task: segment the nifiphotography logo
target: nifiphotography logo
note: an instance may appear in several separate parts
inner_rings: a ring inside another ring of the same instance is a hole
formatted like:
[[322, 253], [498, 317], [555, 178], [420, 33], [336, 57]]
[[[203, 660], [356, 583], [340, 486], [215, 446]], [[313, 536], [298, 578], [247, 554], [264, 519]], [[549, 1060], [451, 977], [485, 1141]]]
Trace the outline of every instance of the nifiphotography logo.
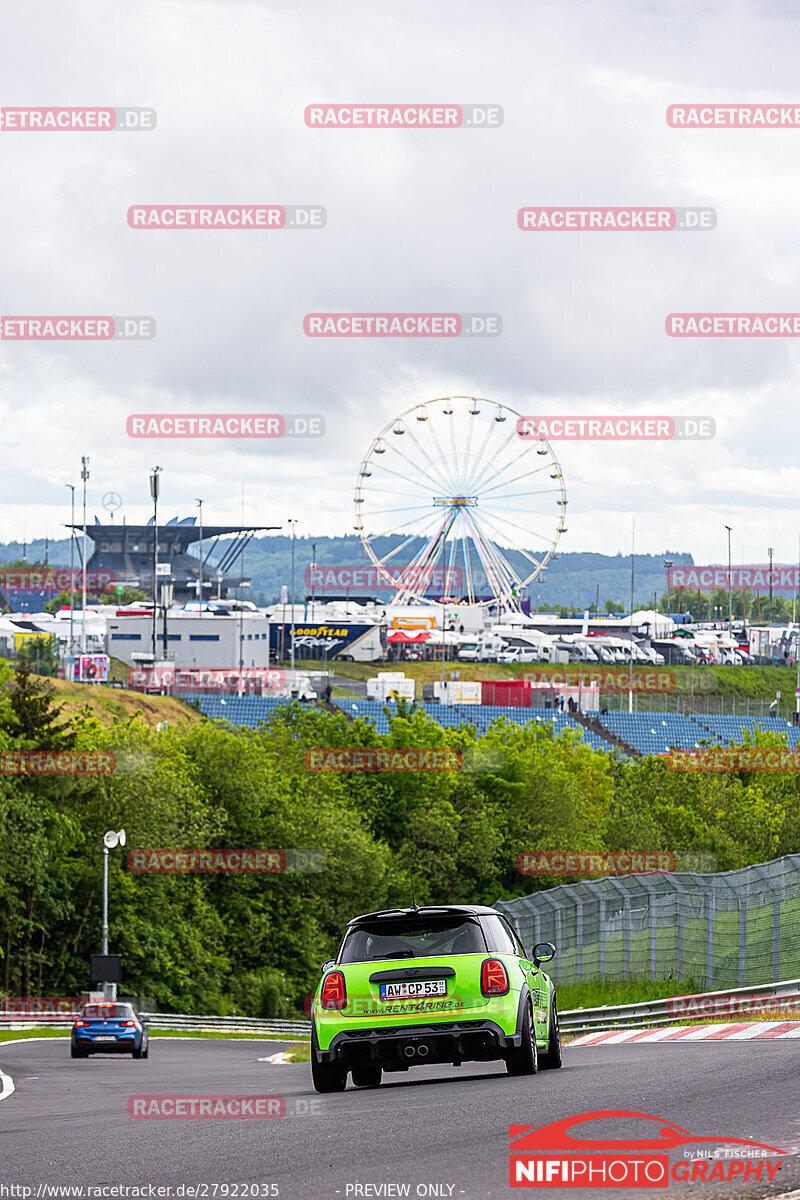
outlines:
[[[672, 1182], [712, 1182], [772, 1183], [787, 1152], [765, 1144], [726, 1136], [695, 1135], [670, 1122], [645, 1113], [620, 1110], [600, 1110], [567, 1117], [540, 1128], [522, 1125], [510, 1125], [510, 1187], [530, 1187], [617, 1188], [621, 1187], [666, 1188]], [[572, 1127], [599, 1120], [641, 1124], [640, 1136], [614, 1140], [575, 1136]]]

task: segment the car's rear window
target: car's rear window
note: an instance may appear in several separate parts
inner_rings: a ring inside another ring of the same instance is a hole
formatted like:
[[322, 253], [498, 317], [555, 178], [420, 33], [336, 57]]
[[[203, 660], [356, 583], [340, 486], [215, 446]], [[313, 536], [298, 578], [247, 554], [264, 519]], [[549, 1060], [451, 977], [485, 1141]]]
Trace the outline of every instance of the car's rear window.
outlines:
[[133, 1009], [128, 1005], [111, 1003], [107, 1005], [89, 1004], [84, 1007], [81, 1015], [84, 1020], [113, 1019], [134, 1019]]
[[461, 915], [447, 916], [375, 920], [358, 926], [347, 933], [338, 962], [345, 963], [475, 953], [485, 953], [486, 945], [479, 924]]

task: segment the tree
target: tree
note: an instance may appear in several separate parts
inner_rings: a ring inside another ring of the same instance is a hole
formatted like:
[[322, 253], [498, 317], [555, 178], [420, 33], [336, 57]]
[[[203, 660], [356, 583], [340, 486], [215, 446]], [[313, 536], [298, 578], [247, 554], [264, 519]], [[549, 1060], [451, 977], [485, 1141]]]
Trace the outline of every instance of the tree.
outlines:
[[52, 685], [36, 678], [33, 674], [29, 663], [25, 657], [20, 656], [14, 672], [13, 680], [4, 704], [0, 708], [0, 729], [12, 737], [32, 744], [24, 748], [56, 751], [74, 748], [78, 736], [69, 721], [63, 724], [57, 724], [57, 720], [63, 710], [64, 705], [54, 705], [55, 690]]
[[42, 635], [26, 637], [18, 654], [18, 662], [27, 664], [36, 675], [56, 677], [58, 673], [59, 660], [57, 639], [52, 635]]

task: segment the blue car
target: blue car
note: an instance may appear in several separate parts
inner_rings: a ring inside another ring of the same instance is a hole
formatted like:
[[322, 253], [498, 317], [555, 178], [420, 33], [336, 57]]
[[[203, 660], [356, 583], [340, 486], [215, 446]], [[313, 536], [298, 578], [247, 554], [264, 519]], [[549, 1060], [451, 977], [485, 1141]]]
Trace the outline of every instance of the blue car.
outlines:
[[131, 1053], [134, 1059], [148, 1058], [149, 1046], [148, 1032], [131, 1005], [113, 1002], [87, 1004], [73, 1026], [71, 1036], [71, 1058], [85, 1058], [94, 1053]]

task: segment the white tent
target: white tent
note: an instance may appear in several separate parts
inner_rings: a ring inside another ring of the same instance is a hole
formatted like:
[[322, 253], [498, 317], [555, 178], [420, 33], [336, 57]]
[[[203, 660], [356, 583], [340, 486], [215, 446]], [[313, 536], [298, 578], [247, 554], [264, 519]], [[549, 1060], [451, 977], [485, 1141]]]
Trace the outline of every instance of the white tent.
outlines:
[[676, 623], [669, 617], [654, 610], [639, 610], [631, 615], [620, 619], [620, 624], [626, 624], [634, 631], [640, 630], [651, 638], [661, 638], [673, 636], [677, 628]]

